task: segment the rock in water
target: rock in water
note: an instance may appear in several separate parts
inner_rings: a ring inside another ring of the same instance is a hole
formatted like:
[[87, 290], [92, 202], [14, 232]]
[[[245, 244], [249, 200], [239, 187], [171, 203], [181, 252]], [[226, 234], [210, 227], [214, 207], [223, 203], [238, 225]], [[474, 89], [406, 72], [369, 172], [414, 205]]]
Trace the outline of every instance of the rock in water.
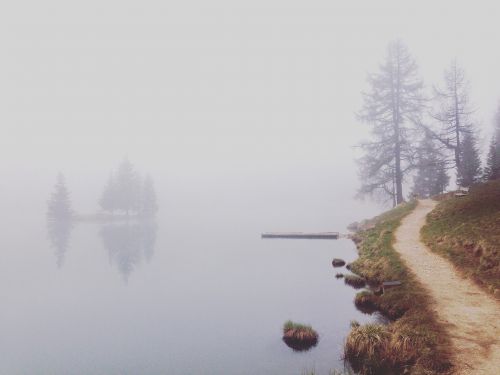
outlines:
[[332, 262], [333, 267], [341, 267], [345, 265], [347, 263], [343, 260], [338, 258], [334, 258]]

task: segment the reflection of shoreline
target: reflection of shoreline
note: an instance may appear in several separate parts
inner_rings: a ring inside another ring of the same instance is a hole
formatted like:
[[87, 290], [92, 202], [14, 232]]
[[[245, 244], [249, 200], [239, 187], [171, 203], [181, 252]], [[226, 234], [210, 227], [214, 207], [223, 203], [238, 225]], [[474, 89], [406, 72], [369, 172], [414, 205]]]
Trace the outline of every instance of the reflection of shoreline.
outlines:
[[143, 260], [150, 261], [154, 253], [154, 249], [156, 240], [157, 224], [155, 220], [149, 220], [145, 219], [141, 220], [136, 219], [134, 220], [120, 220], [103, 226], [100, 231], [100, 235], [104, 246], [108, 252], [110, 262], [116, 264], [125, 281], [127, 281], [130, 275], [133, 271]]
[[56, 263], [58, 268], [61, 268], [64, 262], [65, 255], [69, 248], [71, 232], [73, 227], [73, 224], [71, 220], [47, 220], [47, 234], [56, 257]]

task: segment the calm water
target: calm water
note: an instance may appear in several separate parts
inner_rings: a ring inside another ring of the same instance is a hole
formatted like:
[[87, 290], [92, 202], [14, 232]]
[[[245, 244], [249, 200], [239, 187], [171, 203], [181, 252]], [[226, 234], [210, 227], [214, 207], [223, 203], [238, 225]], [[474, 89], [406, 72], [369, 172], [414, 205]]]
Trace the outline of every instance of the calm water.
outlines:
[[[77, 223], [72, 227], [47, 227], [44, 215], [17, 215], [2, 237], [2, 256], [0, 294], [2, 305], [0, 312], [0, 374], [300, 374], [303, 370], [315, 368], [320, 374], [326, 374], [329, 369], [342, 368], [341, 354], [342, 344], [352, 318], [362, 322], [373, 318], [362, 314], [355, 309], [352, 302], [355, 291], [336, 279], [331, 263], [332, 257], [341, 257], [349, 261], [356, 258], [355, 248], [349, 240], [260, 240], [260, 232], [276, 230], [345, 230], [342, 212], [311, 220], [318, 207], [307, 203], [279, 211], [279, 205], [256, 201], [252, 204], [230, 197], [216, 199], [209, 195], [195, 199], [188, 197], [162, 206], [162, 213], [154, 223]], [[281, 326], [288, 319], [311, 324], [320, 334], [319, 345], [307, 352], [295, 353], [281, 341]]]

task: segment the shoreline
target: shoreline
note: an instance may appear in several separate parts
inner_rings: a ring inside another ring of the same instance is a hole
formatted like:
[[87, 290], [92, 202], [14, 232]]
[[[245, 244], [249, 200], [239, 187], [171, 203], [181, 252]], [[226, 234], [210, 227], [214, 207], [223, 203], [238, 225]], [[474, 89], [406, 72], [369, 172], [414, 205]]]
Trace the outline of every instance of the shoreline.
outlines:
[[351, 237], [357, 248], [359, 258], [350, 264], [351, 272], [364, 278], [369, 285], [380, 285], [385, 281], [401, 281], [401, 285], [387, 290], [380, 294], [370, 290], [363, 290], [357, 294], [354, 303], [359, 309], [368, 313], [377, 311], [390, 320], [387, 325], [377, 324], [353, 324], [345, 342], [344, 351], [345, 358], [354, 369], [362, 375], [369, 374], [397, 374], [405, 372], [411, 374], [426, 373], [448, 374], [451, 370], [450, 339], [432, 308], [432, 301], [425, 288], [421, 285], [393, 247], [395, 239], [394, 232], [399, 226], [402, 220], [416, 208], [416, 201], [401, 205], [379, 216], [364, 222]]

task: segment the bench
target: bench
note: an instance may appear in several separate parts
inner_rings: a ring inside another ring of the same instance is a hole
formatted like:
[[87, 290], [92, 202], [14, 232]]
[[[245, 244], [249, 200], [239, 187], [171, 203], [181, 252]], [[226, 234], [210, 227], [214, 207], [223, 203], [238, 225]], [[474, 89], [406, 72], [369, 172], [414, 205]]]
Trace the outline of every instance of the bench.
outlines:
[[469, 187], [458, 187], [457, 192], [456, 190], [455, 196], [458, 197], [467, 196], [469, 193]]

